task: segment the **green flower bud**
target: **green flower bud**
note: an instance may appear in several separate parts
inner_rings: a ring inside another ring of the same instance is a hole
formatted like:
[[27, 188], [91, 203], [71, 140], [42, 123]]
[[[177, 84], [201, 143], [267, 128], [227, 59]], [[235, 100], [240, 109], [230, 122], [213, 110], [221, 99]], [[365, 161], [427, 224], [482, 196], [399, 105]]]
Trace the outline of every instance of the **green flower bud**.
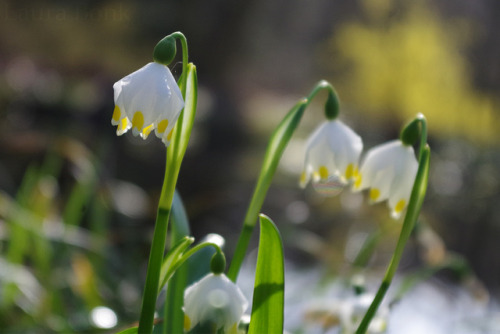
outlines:
[[325, 106], [325, 114], [327, 118], [327, 119], [332, 120], [337, 118], [339, 113], [339, 101], [335, 91], [329, 91], [328, 93], [328, 97]]
[[423, 115], [419, 114], [416, 118], [411, 121], [404, 127], [403, 128], [400, 134], [400, 139], [403, 143], [403, 144], [407, 146], [411, 146], [415, 144], [420, 137], [420, 125]]
[[224, 254], [221, 252], [217, 251], [213, 256], [211, 260], [210, 267], [211, 272], [216, 275], [218, 275], [224, 273], [226, 266], [226, 262]]
[[171, 35], [165, 37], [161, 40], [158, 43], [155, 47], [153, 53], [153, 60], [158, 63], [168, 66], [172, 62], [175, 57], [176, 53], [176, 38]]

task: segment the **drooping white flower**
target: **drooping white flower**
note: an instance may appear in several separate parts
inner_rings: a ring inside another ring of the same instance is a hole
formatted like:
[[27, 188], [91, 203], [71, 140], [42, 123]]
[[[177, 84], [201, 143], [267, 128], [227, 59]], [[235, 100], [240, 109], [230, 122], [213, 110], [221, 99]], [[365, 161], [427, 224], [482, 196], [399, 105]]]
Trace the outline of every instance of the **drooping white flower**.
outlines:
[[412, 146], [405, 145], [399, 140], [395, 140], [377, 146], [368, 151], [361, 165], [359, 174], [354, 184], [354, 190], [361, 190], [370, 188], [369, 198], [371, 202], [378, 202], [388, 199], [388, 204], [393, 218], [398, 218], [407, 206], [418, 168], [418, 164]]
[[363, 146], [361, 138], [350, 128], [338, 120], [328, 120], [323, 123], [316, 129], [307, 142], [304, 168], [300, 180], [301, 187], [305, 187], [308, 182], [312, 179], [314, 188], [319, 192], [325, 195], [336, 195], [357, 176], [358, 170], [358, 162]]
[[237, 332], [238, 323], [248, 306], [248, 302], [239, 288], [223, 274], [214, 274], [210, 273], [203, 278], [186, 289], [184, 296], [184, 308], [185, 315], [184, 328], [186, 331], [191, 329], [200, 323], [204, 323], [208, 322], [214, 325], [217, 329], [224, 328], [225, 333], [232, 334]]
[[168, 67], [158, 63], [151, 62], [140, 69], [130, 74], [113, 84], [115, 107], [112, 118], [112, 124], [117, 126], [117, 135], [121, 135], [131, 129], [135, 136], [139, 135], [145, 140], [153, 129], [157, 137], [162, 139], [166, 146], [169, 144], [171, 132], [180, 113], [184, 106], [184, 102], [179, 88]]

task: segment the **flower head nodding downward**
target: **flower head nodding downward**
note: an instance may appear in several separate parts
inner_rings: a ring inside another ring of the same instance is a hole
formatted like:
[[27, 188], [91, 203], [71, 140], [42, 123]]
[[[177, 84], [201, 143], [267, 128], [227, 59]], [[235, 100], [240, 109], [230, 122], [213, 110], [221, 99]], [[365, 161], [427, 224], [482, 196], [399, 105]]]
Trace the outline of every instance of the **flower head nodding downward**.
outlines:
[[193, 328], [198, 324], [208, 324], [216, 329], [224, 328], [225, 334], [236, 334], [238, 324], [243, 314], [248, 306], [248, 302], [239, 288], [222, 273], [218, 274], [210, 273], [203, 278], [186, 289], [184, 296], [184, 310], [185, 314], [184, 329], [187, 331]]
[[350, 128], [338, 120], [328, 120], [321, 124], [310, 137], [307, 143], [304, 168], [300, 180], [301, 187], [305, 187], [311, 178], [316, 190], [322, 194], [331, 196], [337, 194], [357, 176], [358, 170], [358, 162], [363, 146], [361, 138]]
[[377, 146], [368, 151], [361, 165], [359, 174], [354, 184], [354, 190], [361, 190], [370, 188], [369, 198], [371, 202], [378, 202], [388, 199], [388, 205], [391, 211], [391, 216], [397, 220], [408, 204], [409, 199], [418, 168], [418, 164], [412, 146], [403, 144], [402, 140], [395, 140]]
[[140, 69], [132, 73], [113, 84], [114, 92], [115, 107], [112, 118], [112, 124], [117, 126], [117, 135], [122, 135], [131, 128], [134, 136], [140, 135], [145, 140], [153, 130], [157, 137], [161, 139], [168, 146], [173, 128], [178, 117], [184, 105], [183, 98], [179, 88], [168, 67], [152, 61]]

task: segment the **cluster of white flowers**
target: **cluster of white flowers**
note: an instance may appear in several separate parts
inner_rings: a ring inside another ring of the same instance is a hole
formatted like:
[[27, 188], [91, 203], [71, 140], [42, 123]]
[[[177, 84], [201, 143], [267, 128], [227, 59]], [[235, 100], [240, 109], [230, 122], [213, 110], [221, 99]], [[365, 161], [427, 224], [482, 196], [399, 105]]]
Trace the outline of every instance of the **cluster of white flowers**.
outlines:
[[[338, 194], [346, 186], [351, 187], [354, 192], [370, 188], [369, 197], [371, 202], [379, 202], [387, 199], [393, 218], [398, 218], [407, 206], [418, 167], [413, 148], [399, 140], [392, 141], [373, 148], [367, 152], [361, 164], [359, 162], [363, 147], [362, 139], [351, 129], [340, 121], [333, 119], [325, 122], [312, 134], [307, 144], [304, 167], [300, 180], [301, 187], [305, 187], [311, 180], [316, 190], [326, 195]], [[176, 121], [184, 105], [182, 94], [168, 67], [159, 63], [153, 62], [114, 83], [115, 108], [112, 117], [112, 124], [117, 126], [117, 135], [121, 135], [131, 129], [134, 135], [146, 139], [153, 130], [158, 138], [168, 145]], [[237, 333], [237, 325], [249, 304], [238, 287], [222, 273], [211, 273], [187, 289], [184, 296], [185, 330], [190, 330], [200, 324], [208, 323], [218, 330], [222, 328], [225, 333]]]
[[[412, 147], [398, 140], [377, 146], [368, 151], [359, 168], [359, 162], [363, 147], [362, 139], [354, 131], [337, 119], [324, 122], [316, 129], [308, 140], [303, 171], [300, 178], [300, 184], [303, 188], [311, 179], [316, 191], [326, 195], [336, 195], [345, 187], [350, 186], [354, 192], [370, 188], [369, 197], [371, 202], [378, 202], [388, 199], [388, 205], [394, 218], [398, 218], [407, 206], [418, 166]], [[167, 66], [155, 62], [151, 62], [135, 72], [123, 78], [114, 84], [115, 107], [112, 118], [112, 124], [117, 126], [117, 134], [121, 135], [131, 129], [134, 135], [146, 139], [152, 131], [168, 146], [174, 125], [184, 105], [183, 97], [176, 82]]]
[[316, 191], [325, 195], [337, 195], [344, 187], [349, 186], [354, 191], [360, 191], [366, 189], [370, 189], [369, 197], [371, 202], [378, 202], [388, 199], [388, 204], [393, 218], [398, 218], [407, 206], [418, 168], [418, 164], [412, 147], [404, 144], [401, 140], [396, 140], [374, 147], [368, 151], [359, 168], [359, 162], [363, 146], [361, 138], [347, 126], [338, 120], [328, 120], [319, 126], [310, 137], [307, 143], [304, 168], [300, 178], [300, 185], [304, 188], [311, 179]]

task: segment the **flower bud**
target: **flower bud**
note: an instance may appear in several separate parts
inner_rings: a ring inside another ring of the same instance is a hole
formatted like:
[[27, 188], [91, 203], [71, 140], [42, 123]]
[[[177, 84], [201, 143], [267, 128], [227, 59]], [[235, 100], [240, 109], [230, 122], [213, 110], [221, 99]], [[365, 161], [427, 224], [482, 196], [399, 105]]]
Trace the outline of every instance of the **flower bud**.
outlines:
[[219, 251], [217, 251], [213, 256], [211, 260], [210, 267], [212, 273], [216, 275], [222, 274], [225, 270], [226, 266], [226, 262], [225, 257], [223, 253]]
[[155, 47], [153, 53], [153, 60], [157, 63], [164, 64], [162, 65], [168, 66], [172, 62], [175, 57], [176, 53], [176, 38], [171, 35], [165, 37], [161, 40], [158, 43]]
[[337, 96], [336, 95], [335, 91], [329, 91], [327, 100], [325, 106], [325, 113], [326, 117], [330, 120], [336, 119], [338, 117], [339, 111], [339, 101]]
[[423, 115], [422, 114], [418, 114], [416, 118], [409, 122], [402, 130], [400, 134], [400, 139], [406, 147], [407, 146], [411, 146], [415, 144], [419, 138], [420, 136], [420, 123], [422, 119]]

